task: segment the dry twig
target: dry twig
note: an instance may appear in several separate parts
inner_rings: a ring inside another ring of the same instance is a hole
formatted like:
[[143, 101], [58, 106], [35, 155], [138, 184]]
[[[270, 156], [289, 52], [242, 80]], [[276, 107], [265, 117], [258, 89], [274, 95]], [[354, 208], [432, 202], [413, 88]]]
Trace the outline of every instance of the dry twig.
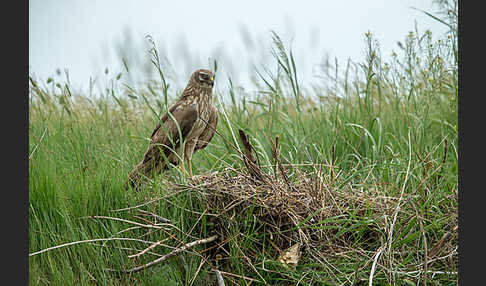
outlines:
[[129, 273], [133, 273], [150, 267], [162, 262], [171, 257], [181, 252], [191, 248], [198, 245], [208, 243], [213, 241], [217, 239], [219, 235], [213, 235], [211, 237], [195, 241], [188, 243], [181, 247], [174, 250], [168, 254], [165, 255], [150, 262], [140, 266], [132, 268], [133, 269], [126, 270], [123, 272]]
[[103, 241], [123, 240], [130, 241], [136, 241], [146, 243], [153, 243], [153, 242], [141, 240], [140, 239], [128, 238], [100, 238], [98, 239], [93, 239], [77, 241], [72, 242], [59, 245], [51, 247], [35, 252], [29, 254], [29, 257], [32, 256], [56, 249], [68, 246], [76, 245], [77, 244], [94, 242]]
[[216, 269], [217, 270], [214, 270], [216, 274], [218, 283], [218, 286], [225, 286], [224, 280], [220, 271]]

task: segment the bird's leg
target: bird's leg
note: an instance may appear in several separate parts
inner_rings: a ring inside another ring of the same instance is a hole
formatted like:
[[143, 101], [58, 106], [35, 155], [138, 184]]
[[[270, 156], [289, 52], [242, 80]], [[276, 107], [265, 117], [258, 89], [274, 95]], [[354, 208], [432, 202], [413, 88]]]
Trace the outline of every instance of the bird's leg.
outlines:
[[182, 147], [182, 151], [180, 163], [180, 168], [182, 173], [184, 177], [187, 177], [187, 173], [185, 169], [185, 162], [184, 158], [186, 157], [186, 151], [185, 153], [186, 146], [186, 142], [183, 142]]
[[180, 168], [184, 177], [187, 177], [187, 173], [185, 169], [184, 161], [182, 161], [180, 165]]
[[192, 178], [193, 177], [192, 168], [192, 156], [194, 152], [195, 144], [196, 146], [197, 141], [196, 139], [192, 139], [186, 143], [185, 156], [185, 160], [187, 160], [189, 172], [189, 176]]
[[191, 177], [193, 177], [192, 168], [192, 166], [191, 159], [188, 159], [188, 163], [189, 175]]

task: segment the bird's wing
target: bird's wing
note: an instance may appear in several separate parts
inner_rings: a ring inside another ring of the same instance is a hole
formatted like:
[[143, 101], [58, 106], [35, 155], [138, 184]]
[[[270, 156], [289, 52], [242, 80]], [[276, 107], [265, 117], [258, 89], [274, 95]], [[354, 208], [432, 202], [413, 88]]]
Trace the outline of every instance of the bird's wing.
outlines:
[[144, 156], [144, 163], [153, 158], [158, 158], [162, 149], [163, 153], [167, 157], [180, 146], [180, 137], [177, 125], [179, 126], [181, 132], [182, 140], [188, 135], [196, 121], [198, 115], [196, 105], [182, 105], [181, 102], [168, 109], [172, 116], [167, 113], [161, 118], [161, 123], [158, 124], [151, 135], [151, 140], [148, 148]]
[[206, 126], [205, 128], [199, 137], [195, 147], [195, 151], [205, 148], [211, 140], [214, 135], [218, 121], [218, 110], [213, 106], [211, 106], [211, 111], [208, 122], [210, 126]]

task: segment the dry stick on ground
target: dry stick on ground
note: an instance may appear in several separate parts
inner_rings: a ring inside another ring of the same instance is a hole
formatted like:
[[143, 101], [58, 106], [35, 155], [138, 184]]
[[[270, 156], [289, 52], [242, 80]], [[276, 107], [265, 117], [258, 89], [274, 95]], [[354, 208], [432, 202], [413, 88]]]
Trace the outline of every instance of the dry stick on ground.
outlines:
[[147, 268], [155, 265], [166, 260], [167, 259], [181, 252], [191, 248], [198, 245], [208, 243], [213, 241], [217, 239], [219, 235], [213, 235], [211, 237], [195, 241], [188, 243], [183, 246], [179, 248], [174, 250], [168, 254], [165, 255], [148, 263], [128, 270], [123, 271], [129, 273], [133, 273]]
[[125, 232], [126, 232], [137, 229], [141, 229], [143, 227], [138, 226], [134, 226], [132, 227], [128, 227], [128, 228], [117, 232], [116, 235], [119, 235]]
[[102, 241], [124, 240], [130, 241], [134, 241], [153, 244], [152, 243], [154, 242], [137, 239], [129, 238], [98, 238], [100, 239], [95, 239], [76, 241], [59, 245], [51, 247], [35, 252], [29, 254], [29, 257], [32, 256], [46, 252], [52, 250], [64, 247], [78, 244], [82, 243], [86, 243]]
[[142, 227], [156, 229], [164, 229], [160, 226], [154, 225], [143, 224], [136, 222], [124, 219], [114, 217], [102, 216], [90, 216], [86, 217], [80, 217], [83, 218], [102, 219], [106, 219], [124, 222]]
[[214, 270], [215, 274], [216, 273], [218, 284], [218, 286], [225, 286], [224, 280], [220, 271], [218, 270]]
[[231, 276], [246, 280], [253, 282], [260, 282], [259, 280], [244, 276], [236, 274], [223, 271], [218, 271], [222, 274], [229, 276]]
[[[109, 246], [103, 244], [99, 244], [93, 243], [92, 245], [101, 247], [106, 248], [112, 248], [122, 250], [126, 250], [134, 252], [138, 252], [141, 250], [139, 249], [131, 248], [127, 247], [123, 247]], [[152, 255], [160, 257], [164, 255], [162, 255], [157, 253], [151, 252], [150, 251], [146, 253], [148, 253]]]
[[133, 258], [138, 257], [148, 252], [155, 247], [162, 244], [164, 242], [168, 240], [169, 239], [168, 237], [164, 239], [156, 242], [152, 244], [148, 247], [141, 251], [135, 254], [127, 256], [129, 257], [127, 258]]
[[138, 208], [138, 213], [139, 211], [141, 215], [150, 216], [152, 216], [157, 222], [162, 223], [171, 223], [170, 220], [169, 220], [158, 215], [154, 214], [150, 212], [139, 209]]

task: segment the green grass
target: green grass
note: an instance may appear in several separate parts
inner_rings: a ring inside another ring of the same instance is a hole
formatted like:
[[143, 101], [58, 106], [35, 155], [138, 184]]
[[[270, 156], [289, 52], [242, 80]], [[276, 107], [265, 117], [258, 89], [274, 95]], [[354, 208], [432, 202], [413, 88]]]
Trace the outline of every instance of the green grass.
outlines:
[[[303, 253], [303, 258], [295, 270], [282, 267], [265, 247], [268, 236], [252, 218], [252, 209], [238, 215], [232, 233], [239, 238], [230, 242], [225, 271], [272, 284], [307, 285], [367, 285], [374, 258], [381, 246], [386, 246], [379, 257], [373, 279], [374, 285], [407, 284], [414, 285], [426, 279], [429, 285], [455, 285], [457, 281], [457, 223], [458, 162], [457, 97], [457, 32], [453, 29], [439, 41], [433, 41], [429, 33], [420, 34], [416, 31], [407, 36], [391, 62], [383, 63], [375, 38], [370, 33], [365, 36], [367, 57], [361, 64], [349, 63], [343, 71], [328, 65], [337, 76], [328, 76], [319, 85], [304, 87], [298, 85], [298, 74], [291, 51], [273, 33], [275, 68], [260, 69], [256, 74], [262, 81], [252, 87], [258, 94], [245, 94], [221, 76], [216, 79], [219, 87], [213, 98], [220, 112], [218, 130], [224, 138], [216, 135], [208, 147], [195, 155], [193, 163], [197, 174], [205, 174], [228, 167], [239, 168], [243, 166], [234, 148], [238, 143], [238, 129], [243, 129], [251, 138], [261, 165], [273, 165], [272, 147], [278, 134], [283, 163], [302, 164], [301, 172], [313, 173], [311, 164], [333, 165], [324, 169], [326, 186], [333, 192], [352, 190], [373, 196], [377, 194], [389, 196], [394, 209], [400, 201], [395, 224], [393, 214], [377, 214], [376, 222], [370, 222], [351, 205], [344, 212], [347, 216], [326, 218], [326, 222], [338, 227], [334, 242], [347, 240], [349, 245], [340, 252], [326, 249], [333, 241], [323, 243], [324, 262]], [[185, 183], [176, 169], [158, 177], [152, 190], [144, 189], [137, 193], [124, 191], [122, 187], [130, 170], [141, 158], [158, 117], [180, 92], [169, 89], [153, 49], [154, 64], [160, 73], [162, 84], [152, 83], [136, 88], [128, 87], [115, 78], [100, 97], [88, 97], [86, 92], [70, 90], [68, 83], [56, 83], [52, 80], [45, 84], [30, 78], [29, 118], [29, 253], [70, 242], [100, 238], [124, 237], [156, 242], [168, 236], [162, 232], [147, 233], [141, 229], [123, 232], [130, 224], [111, 220], [86, 218], [92, 215], [134, 219], [129, 211], [111, 211], [137, 205], [167, 194], [167, 180]], [[128, 255], [149, 245], [138, 242], [114, 240], [102, 242], [82, 243], [49, 251], [29, 257], [29, 281], [34, 285], [206, 285], [206, 281], [215, 281], [214, 274], [205, 263], [198, 271], [202, 258], [192, 252], [183, 254], [185, 263], [177, 256], [142, 272], [121, 275], [107, 269], [127, 269], [155, 259], [155, 255], [147, 255], [131, 260]], [[188, 189], [149, 205], [152, 211], [168, 219], [181, 230], [172, 232], [183, 243], [195, 240], [190, 235], [201, 238], [209, 236], [211, 225], [201, 206], [199, 197]], [[439, 245], [438, 252], [428, 260], [426, 277], [423, 268], [426, 256], [448, 231], [452, 234]], [[154, 252], [164, 254], [181, 245], [169, 239], [167, 247], [154, 248]], [[244, 279], [225, 275], [226, 283], [244, 284]], [[252, 267], [242, 259], [242, 253], [257, 253], [252, 259]], [[371, 240], [363, 239], [365, 233], [371, 230], [379, 235]], [[294, 181], [299, 173], [292, 171], [289, 177]], [[192, 249], [198, 252], [206, 248], [202, 245]], [[306, 223], [303, 228], [320, 228]], [[272, 175], [273, 167], [263, 169]], [[352, 252], [363, 248], [367, 252]]]

